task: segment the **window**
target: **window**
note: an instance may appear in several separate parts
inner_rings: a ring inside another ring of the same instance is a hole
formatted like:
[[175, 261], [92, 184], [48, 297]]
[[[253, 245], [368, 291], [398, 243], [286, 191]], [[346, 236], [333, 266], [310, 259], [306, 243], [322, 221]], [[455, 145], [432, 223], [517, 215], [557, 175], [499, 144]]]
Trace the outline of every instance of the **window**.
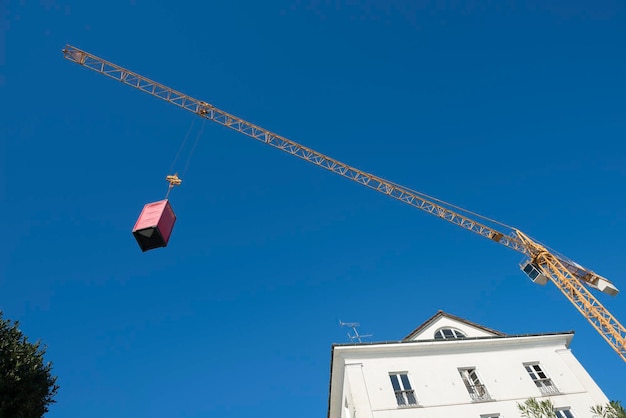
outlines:
[[407, 373], [391, 373], [390, 376], [391, 383], [393, 388], [398, 406], [404, 407], [407, 406], [417, 406], [417, 401], [414, 392], [409, 381]]
[[556, 412], [556, 417], [559, 418], [574, 418], [574, 416], [569, 408], [557, 408], [555, 412]]
[[476, 368], [466, 368], [458, 370], [464, 383], [472, 400], [475, 401], [480, 401], [491, 400], [491, 398], [487, 391], [486, 387], [482, 384], [476, 372]]
[[538, 363], [531, 363], [529, 364], [524, 364], [527, 371], [535, 384], [539, 389], [542, 394], [547, 395], [560, 393], [551, 380], [547, 376]]
[[466, 338], [466, 336], [463, 332], [456, 329], [450, 328], [443, 328], [439, 329], [435, 332], [434, 337], [436, 340], [449, 339], [453, 339]]

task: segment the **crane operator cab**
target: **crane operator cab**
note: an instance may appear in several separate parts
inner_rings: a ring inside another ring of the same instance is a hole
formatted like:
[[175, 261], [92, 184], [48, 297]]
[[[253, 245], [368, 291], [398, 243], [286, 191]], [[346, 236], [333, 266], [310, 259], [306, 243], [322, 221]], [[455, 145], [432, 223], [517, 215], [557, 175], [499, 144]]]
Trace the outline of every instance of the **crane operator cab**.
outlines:
[[520, 265], [521, 269], [533, 282], [537, 284], [544, 285], [549, 281], [548, 277], [544, 275], [538, 266], [537, 266], [529, 260], [527, 260]]

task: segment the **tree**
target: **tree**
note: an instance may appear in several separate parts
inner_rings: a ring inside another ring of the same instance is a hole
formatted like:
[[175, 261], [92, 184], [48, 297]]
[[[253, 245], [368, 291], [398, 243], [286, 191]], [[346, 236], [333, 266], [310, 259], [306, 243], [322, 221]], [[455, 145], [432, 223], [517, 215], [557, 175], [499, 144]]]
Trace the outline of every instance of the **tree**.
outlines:
[[[529, 398], [522, 404], [517, 404], [519, 410], [524, 418], [557, 418], [555, 407], [549, 399], [542, 401], [538, 401], [533, 398]], [[596, 405], [590, 409], [593, 414], [594, 418], [626, 418], [626, 411], [619, 401], [610, 401], [610, 403], [605, 405]]]
[[537, 400], [533, 398], [529, 398], [522, 404], [517, 404], [518, 408], [521, 412], [521, 416], [525, 418], [557, 418], [554, 406], [549, 399], [541, 401], [537, 401]]
[[46, 351], [46, 347], [41, 345], [39, 341], [31, 344], [18, 328], [20, 322], [3, 319], [0, 310], [0, 417], [23, 418], [41, 418], [48, 410], [48, 406], [53, 403], [58, 389], [56, 382], [57, 378], [51, 374], [52, 362], [45, 363], [43, 357]]
[[593, 413], [595, 417], [606, 418], [626, 418], [626, 411], [619, 401], [612, 401], [606, 405], [597, 405], [591, 408], [591, 412]]

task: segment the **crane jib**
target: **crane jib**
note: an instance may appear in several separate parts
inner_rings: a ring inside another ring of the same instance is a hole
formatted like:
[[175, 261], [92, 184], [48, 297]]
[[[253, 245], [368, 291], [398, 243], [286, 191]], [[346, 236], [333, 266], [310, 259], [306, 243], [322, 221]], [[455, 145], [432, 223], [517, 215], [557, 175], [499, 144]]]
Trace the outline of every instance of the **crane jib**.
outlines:
[[564, 257], [554, 255], [543, 246], [515, 228], [506, 227], [510, 230], [507, 234], [453, 210], [454, 206], [438, 200], [427, 198], [423, 195], [352, 167], [221, 110], [206, 102], [198, 100], [68, 44], [63, 51], [64, 58], [145, 92], [198, 115], [244, 134], [252, 138], [333, 172], [342, 176], [491, 240], [526, 255], [535, 268], [552, 281], [620, 356], [626, 362], [626, 329], [612, 316], [583, 284], [583, 282], [608, 294], [617, 294], [617, 288], [608, 280]]

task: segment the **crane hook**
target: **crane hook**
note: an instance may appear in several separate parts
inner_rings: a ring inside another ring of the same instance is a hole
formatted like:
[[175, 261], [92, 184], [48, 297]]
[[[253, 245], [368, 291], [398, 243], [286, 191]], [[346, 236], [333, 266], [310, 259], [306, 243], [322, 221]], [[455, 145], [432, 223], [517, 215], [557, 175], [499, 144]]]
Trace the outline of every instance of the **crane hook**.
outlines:
[[176, 172], [174, 175], [170, 175], [166, 176], [166, 181], [168, 181], [169, 185], [167, 193], [165, 198], [167, 199], [171, 190], [176, 186], [179, 186], [182, 182], [182, 181], [178, 176]]

